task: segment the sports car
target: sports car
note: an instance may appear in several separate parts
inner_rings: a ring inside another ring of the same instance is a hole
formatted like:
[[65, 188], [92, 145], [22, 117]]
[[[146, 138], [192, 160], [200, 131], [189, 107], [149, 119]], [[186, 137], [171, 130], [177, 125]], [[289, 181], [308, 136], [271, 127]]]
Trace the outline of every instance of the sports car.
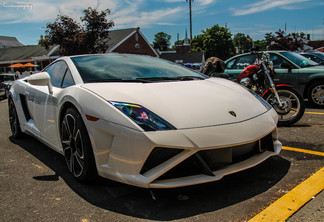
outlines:
[[94, 179], [98, 176], [144, 188], [172, 188], [216, 181], [227, 175], [252, 167], [281, 151], [281, 145], [277, 133], [277, 114], [271, 106], [261, 98], [238, 84], [225, 79], [210, 77], [201, 74], [180, 65], [160, 59], [146, 56], [122, 54], [96, 54], [62, 57], [53, 62], [41, 72], [16, 81], [12, 85], [8, 100], [10, 125], [13, 136], [18, 138], [24, 134], [32, 135], [56, 151], [64, 155], [67, 167], [73, 177], [82, 182]]

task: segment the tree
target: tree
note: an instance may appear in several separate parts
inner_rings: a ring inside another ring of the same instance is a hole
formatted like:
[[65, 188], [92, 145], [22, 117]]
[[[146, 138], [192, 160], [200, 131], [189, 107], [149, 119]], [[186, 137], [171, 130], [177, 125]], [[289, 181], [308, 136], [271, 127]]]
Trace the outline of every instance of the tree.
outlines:
[[262, 51], [266, 51], [267, 49], [267, 45], [268, 45], [266, 40], [264, 38], [263, 40], [259, 40], [253, 41], [254, 45], [254, 47], [258, 50]]
[[170, 42], [171, 36], [166, 33], [162, 32], [160, 32], [156, 34], [155, 33], [155, 37], [153, 43], [153, 48], [158, 49], [161, 51], [167, 51], [170, 45]]
[[113, 21], [107, 21], [106, 16], [110, 14], [110, 10], [109, 9], [99, 12], [95, 9], [90, 8], [83, 10], [84, 16], [80, 18], [83, 24], [79, 24], [71, 18], [66, 15], [58, 15], [54, 23], [47, 24], [45, 32], [45, 37], [42, 36], [38, 43], [48, 49], [51, 46], [60, 45], [60, 55], [73, 55], [77, 54], [100, 53], [105, 53], [108, 48], [109, 33], [108, 29], [114, 26]]
[[86, 36], [85, 41], [86, 50], [90, 53], [103, 52], [103, 53], [107, 51], [108, 47], [109, 31], [108, 31], [111, 27], [115, 26], [114, 25], [113, 21], [107, 21], [106, 16], [110, 14], [111, 12], [109, 9], [99, 12], [95, 9], [93, 9], [90, 7], [88, 8], [83, 11], [85, 15], [81, 19], [82, 22], [85, 22], [84, 27], [85, 25], [85, 32]]
[[206, 39], [206, 36], [203, 34], [199, 34], [201, 35], [198, 35], [193, 38], [191, 51], [197, 52], [201, 51], [205, 53], [206, 55], [206, 50], [204, 46], [204, 39]]
[[274, 38], [274, 34], [273, 36], [272, 32], [268, 33], [265, 33], [265, 37], [264, 37], [268, 44], [272, 43], [271, 42], [271, 39]]
[[228, 28], [217, 26], [219, 25], [214, 25], [214, 26], [208, 29], [208, 28], [204, 31], [203, 29], [202, 32], [204, 33], [193, 38], [192, 45], [192, 51], [203, 51], [205, 54], [206, 58], [213, 57], [211, 56], [217, 57], [224, 60], [228, 58], [234, 54], [234, 47], [233, 42], [231, 36], [233, 35], [229, 32]]
[[300, 33], [289, 33], [287, 36], [284, 31], [279, 29], [277, 32], [275, 32], [276, 35], [269, 36], [265, 36], [269, 44], [269, 49], [272, 50], [287, 50], [291, 51], [302, 50], [304, 47], [304, 45], [307, 45], [308, 41], [306, 38], [306, 34], [302, 32]]
[[174, 50], [179, 46], [183, 46], [184, 44], [184, 40], [177, 40], [173, 43], [175, 44], [170, 48], [173, 50]]
[[238, 33], [234, 35], [233, 42], [234, 46], [238, 49], [239, 52], [245, 52], [249, 51], [252, 47], [252, 40], [249, 35], [245, 36], [246, 35], [242, 33]]

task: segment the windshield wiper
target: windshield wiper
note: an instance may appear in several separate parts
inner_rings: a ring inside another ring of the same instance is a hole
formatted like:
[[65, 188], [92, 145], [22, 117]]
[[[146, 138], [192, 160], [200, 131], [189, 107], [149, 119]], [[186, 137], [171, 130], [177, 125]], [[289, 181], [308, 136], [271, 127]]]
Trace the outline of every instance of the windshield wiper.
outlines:
[[205, 79], [205, 78], [198, 76], [180, 76], [176, 77], [157, 77], [141, 78], [136, 78], [136, 80], [141, 80], [158, 81], [165, 81], [163, 80], [170, 81], [179, 81], [196, 80], [201, 80]]
[[86, 80], [85, 83], [92, 83], [111, 82], [134, 82], [145, 83], [149, 83], [161, 81], [182, 81], [197, 80], [201, 80], [205, 79], [205, 78], [198, 76], [179, 76], [177, 77], [151, 77], [145, 78], [127, 79], [96, 79]]
[[204, 80], [205, 78], [198, 76], [180, 76], [182, 77], [177, 77], [178, 79], [182, 81], [191, 80]]
[[147, 83], [151, 83], [152, 81], [145, 79], [138, 78], [136, 79], [105, 79], [91, 80], [84, 81], [87, 83], [92, 83], [109, 82], [132, 82]]

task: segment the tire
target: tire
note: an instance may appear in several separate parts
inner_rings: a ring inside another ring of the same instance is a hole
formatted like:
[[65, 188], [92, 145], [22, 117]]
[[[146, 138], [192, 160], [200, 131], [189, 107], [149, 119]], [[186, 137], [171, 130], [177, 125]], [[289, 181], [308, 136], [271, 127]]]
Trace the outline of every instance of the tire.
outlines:
[[285, 104], [285, 108], [280, 108], [278, 104], [273, 102], [272, 100], [273, 98], [273, 94], [269, 93], [264, 97], [266, 101], [270, 103], [276, 111], [278, 114], [279, 119], [278, 120], [278, 126], [288, 126], [292, 125], [297, 122], [301, 119], [304, 113], [305, 109], [305, 105], [304, 101], [302, 97], [295, 89], [287, 87], [279, 87], [281, 88], [277, 88], [277, 90], [280, 100]]
[[320, 80], [312, 84], [309, 89], [307, 95], [309, 101], [313, 107], [324, 108], [324, 80]]
[[61, 142], [63, 149], [66, 163], [70, 172], [73, 176], [75, 178], [81, 182], [86, 182], [91, 181], [97, 177], [97, 171], [95, 161], [91, 144], [88, 133], [85, 126], [83, 121], [79, 113], [73, 108], [68, 108], [64, 114], [63, 118], [61, 122]]
[[12, 99], [10, 98], [8, 99], [9, 117], [9, 121], [12, 134], [13, 137], [16, 138], [20, 138], [24, 135], [23, 134], [21, 131], [19, 120], [15, 106], [15, 105]]

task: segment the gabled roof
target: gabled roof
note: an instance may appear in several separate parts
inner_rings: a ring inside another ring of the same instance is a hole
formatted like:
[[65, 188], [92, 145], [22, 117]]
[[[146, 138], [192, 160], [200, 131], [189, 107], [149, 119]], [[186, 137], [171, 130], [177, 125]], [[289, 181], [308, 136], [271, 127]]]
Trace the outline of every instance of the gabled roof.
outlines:
[[[52, 47], [47, 50], [43, 47], [39, 45], [33, 45], [23, 46], [22, 43], [19, 47], [1, 48], [0, 46], [0, 64], [16, 62], [27, 60], [31, 60], [32, 58], [37, 59], [43, 59], [50, 56], [58, 56], [58, 46]], [[108, 43], [109, 47], [107, 52], [111, 52], [115, 49], [121, 44], [127, 40], [127, 39], [138, 31], [140, 35], [142, 35], [146, 42], [151, 47], [153, 52], [157, 55], [154, 49], [150, 45], [145, 38], [141, 33], [138, 28], [128, 28], [130, 29], [113, 30], [109, 31], [109, 38]], [[17, 40], [13, 37], [12, 37], [7, 37], [9, 38]]]
[[136, 33], [137, 33], [141, 36], [152, 51], [155, 55], [156, 56], [158, 56], [157, 52], [156, 52], [147, 40], [140, 30], [139, 26], [138, 28], [131, 28], [127, 29], [113, 30], [109, 31], [109, 38], [110, 38], [108, 42], [109, 48], [108, 46], [107, 52], [115, 52], [113, 51], [125, 42], [133, 35]]
[[17, 40], [16, 37], [4, 36], [0, 36], [0, 48], [6, 48], [20, 46], [25, 46]]
[[135, 32], [136, 32], [137, 28], [128, 28], [130, 29], [113, 30], [109, 31], [109, 37], [108, 44], [109, 46], [107, 51], [111, 51], [111, 49], [115, 48], [120, 42], [126, 39]]
[[3, 61], [16, 61], [30, 59], [33, 57], [37, 57], [44, 56], [48, 55], [51, 51], [53, 47], [49, 49], [48, 50], [41, 46], [37, 45], [28, 45], [30, 46], [25, 46], [6, 48], [0, 48], [0, 64], [2, 60]]
[[203, 63], [204, 61], [204, 53], [202, 52], [194, 52], [182, 53], [178, 53], [170, 52], [172, 53], [164, 52], [160, 55], [160, 58], [168, 60], [173, 62], [180, 61], [185, 64], [186, 63]]

